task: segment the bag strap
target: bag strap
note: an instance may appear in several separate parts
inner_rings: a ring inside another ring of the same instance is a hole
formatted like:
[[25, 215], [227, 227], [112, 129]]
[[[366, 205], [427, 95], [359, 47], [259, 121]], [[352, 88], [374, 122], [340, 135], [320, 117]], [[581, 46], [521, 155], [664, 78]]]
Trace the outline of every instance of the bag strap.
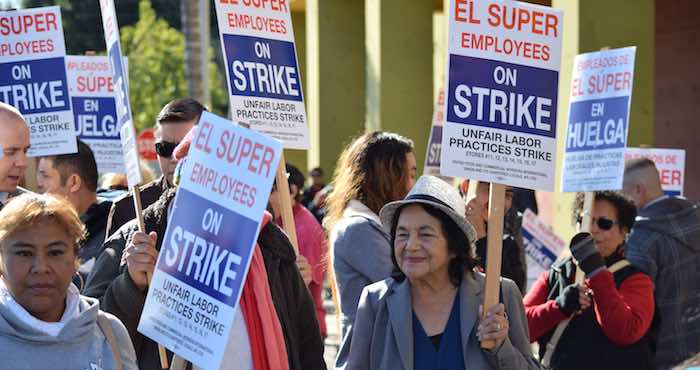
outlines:
[[111, 324], [106, 316], [98, 313], [97, 319], [97, 323], [99, 327], [105, 336], [107, 341], [110, 346], [113, 356], [115, 360], [115, 364], [116, 370], [123, 370], [123, 366], [121, 357], [117, 342], [113, 332]]
[[[569, 318], [559, 323], [550, 339], [547, 344], [545, 353], [541, 361], [545, 367], [549, 367], [553, 354], [560, 339], [563, 333], [569, 324], [572, 318]], [[630, 265], [629, 261], [623, 258], [607, 268], [612, 274]]]

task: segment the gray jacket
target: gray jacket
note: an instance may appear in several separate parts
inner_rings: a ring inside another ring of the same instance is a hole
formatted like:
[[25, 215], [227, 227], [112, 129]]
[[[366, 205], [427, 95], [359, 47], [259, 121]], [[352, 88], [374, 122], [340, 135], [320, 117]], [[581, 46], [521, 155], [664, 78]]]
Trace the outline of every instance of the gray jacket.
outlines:
[[366, 286], [389, 277], [393, 269], [393, 265], [390, 258], [391, 248], [389, 236], [382, 228], [376, 215], [358, 201], [351, 201], [342, 218], [336, 225], [331, 234], [330, 240], [332, 259], [340, 300], [342, 333], [345, 334], [354, 320], [362, 289]]
[[[355, 322], [342, 344], [336, 363], [336, 370], [413, 370], [414, 359], [412, 317], [410, 283], [407, 279], [399, 283], [390, 278], [366, 287], [362, 294]], [[496, 369], [500, 370], [513, 369], [540, 369], [532, 356], [528, 336], [528, 328], [522, 301], [522, 297], [516, 285], [510, 279], [502, 279], [502, 296], [509, 322], [509, 335], [498, 349], [494, 351], [482, 350], [476, 335], [478, 308], [483, 301], [482, 290], [484, 283], [484, 275], [480, 273], [466, 273], [459, 289], [460, 308], [460, 321], [465, 369]]]
[[625, 256], [632, 264], [650, 276], [655, 285], [655, 301], [660, 319], [657, 343], [656, 361], [658, 369], [667, 369], [688, 358], [700, 351], [700, 210], [698, 206], [682, 198], [673, 197], [662, 200], [640, 210], [626, 245]]
[[58, 336], [54, 337], [32, 328], [19, 319], [4, 305], [0, 304], [0, 370], [47, 370], [52, 369], [79, 370], [88, 369], [115, 370], [115, 362], [112, 350], [97, 322], [98, 315], [103, 315], [107, 317], [112, 326], [112, 330], [117, 342], [124, 370], [137, 370], [135, 353], [127, 332], [123, 324], [115, 316], [99, 311], [99, 303], [96, 299], [80, 296], [79, 314], [65, 325]]

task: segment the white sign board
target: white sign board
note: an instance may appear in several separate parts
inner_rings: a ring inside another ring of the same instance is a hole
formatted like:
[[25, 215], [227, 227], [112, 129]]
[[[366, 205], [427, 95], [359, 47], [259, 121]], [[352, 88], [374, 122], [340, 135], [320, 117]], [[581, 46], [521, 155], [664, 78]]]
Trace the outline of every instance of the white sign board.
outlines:
[[79, 139], [87, 144], [93, 150], [99, 173], [111, 172], [124, 173], [125, 169], [117, 119], [115, 93], [109, 59], [104, 56], [66, 56], [66, 64], [68, 81], [75, 121], [75, 128]]
[[109, 58], [112, 75], [112, 80], [115, 91], [116, 99], [116, 107], [117, 121], [119, 126], [123, 157], [129, 186], [133, 187], [142, 182], [136, 138], [135, 128], [133, 124], [128, 92], [128, 80], [127, 71], [123, 61], [120, 42], [118, 25], [115, 11], [114, 0], [99, 0], [101, 12], [108, 57]]
[[428, 144], [424, 168], [423, 173], [427, 175], [440, 176], [441, 149], [442, 141], [442, 135], [444, 119], [444, 89], [440, 88], [436, 105], [435, 105], [430, 136]]
[[685, 150], [679, 149], [643, 148], [627, 148], [625, 155], [625, 161], [636, 158], [643, 157], [651, 159], [655, 162], [660, 178], [662, 189], [664, 193], [670, 196], [683, 196], [684, 192], [685, 168]]
[[201, 117], [184, 168], [176, 197], [138, 328], [140, 332], [203, 369], [219, 369], [230, 334], [236, 309], [241, 295], [262, 219], [282, 152], [282, 146], [280, 142], [204, 111]]
[[286, 149], [308, 149], [309, 141], [306, 115], [294, 40], [290, 7], [290, 1], [277, 0], [252, 1], [248, 0], [215, 1], [219, 29], [226, 68], [232, 120], [249, 124], [251, 128], [282, 141]]
[[529, 290], [542, 272], [547, 271], [560, 254], [564, 249], [566, 245], [565, 241], [555, 234], [552, 228], [543, 221], [533, 212], [527, 208], [523, 216], [522, 229], [522, 234], [526, 256], [527, 272], [527, 290]]
[[441, 164], [441, 174], [533, 189], [552, 191], [554, 186], [556, 151], [556, 131], [557, 103], [563, 24], [563, 13], [556, 9], [514, 1], [490, 0], [450, 0], [449, 15], [448, 57], [445, 108], [446, 121], [443, 130]]
[[73, 116], [67, 82], [65, 60], [65, 48], [60, 9], [58, 6], [0, 12], [0, 101], [16, 107], [24, 116], [30, 132], [30, 145], [29, 156], [42, 156], [75, 153], [77, 149]]
[[628, 133], [630, 108], [634, 73], [635, 47], [624, 48], [581, 54], [574, 59], [574, 63], [571, 87], [569, 118], [566, 133], [564, 161], [561, 184], [563, 192], [570, 192], [621, 189], [624, 171], [624, 156]]

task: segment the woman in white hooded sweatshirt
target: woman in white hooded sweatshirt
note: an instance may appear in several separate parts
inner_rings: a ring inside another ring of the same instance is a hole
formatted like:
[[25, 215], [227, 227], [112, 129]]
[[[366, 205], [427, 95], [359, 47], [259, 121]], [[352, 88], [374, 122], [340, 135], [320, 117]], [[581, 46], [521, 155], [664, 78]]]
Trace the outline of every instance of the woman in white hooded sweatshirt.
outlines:
[[82, 296], [71, 282], [77, 271], [79, 241], [85, 236], [85, 229], [78, 216], [67, 201], [50, 195], [24, 194], [10, 201], [0, 212], [0, 370], [42, 369], [91, 370], [137, 370], [136, 357], [126, 329], [116, 317], [99, 310], [99, 300]]

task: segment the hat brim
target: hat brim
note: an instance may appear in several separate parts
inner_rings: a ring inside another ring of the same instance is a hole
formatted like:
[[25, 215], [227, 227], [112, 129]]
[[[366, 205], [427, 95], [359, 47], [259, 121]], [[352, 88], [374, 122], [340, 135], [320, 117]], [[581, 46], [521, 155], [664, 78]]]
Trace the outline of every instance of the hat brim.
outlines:
[[476, 232], [473, 226], [466, 219], [464, 215], [460, 215], [450, 208], [446, 206], [429, 200], [419, 199], [405, 199], [387, 203], [380, 211], [380, 219], [386, 232], [391, 236], [391, 232], [392, 222], [395, 216], [395, 213], [403, 206], [410, 204], [426, 204], [440, 210], [448, 216], [457, 225], [467, 238], [470, 244], [476, 243]]

